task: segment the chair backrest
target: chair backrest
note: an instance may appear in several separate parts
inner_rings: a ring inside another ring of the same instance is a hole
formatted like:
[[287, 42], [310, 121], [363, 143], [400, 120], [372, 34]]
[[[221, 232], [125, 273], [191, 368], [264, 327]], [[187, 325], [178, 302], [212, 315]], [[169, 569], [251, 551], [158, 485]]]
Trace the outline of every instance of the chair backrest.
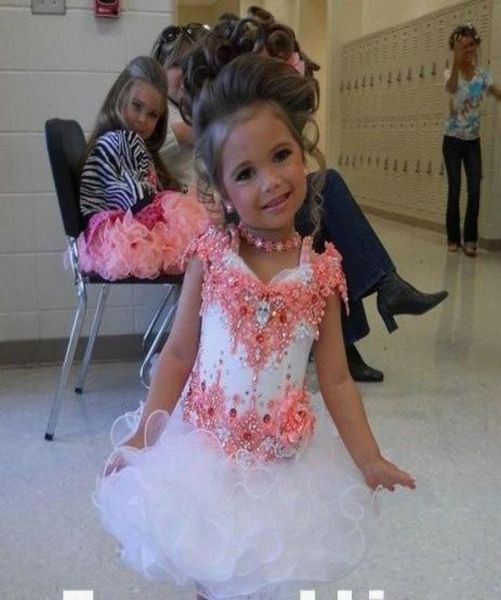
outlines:
[[76, 238], [83, 229], [84, 225], [79, 206], [79, 181], [81, 165], [86, 145], [84, 134], [79, 124], [73, 120], [56, 119], [49, 119], [45, 124], [46, 143], [61, 214], [66, 235]]

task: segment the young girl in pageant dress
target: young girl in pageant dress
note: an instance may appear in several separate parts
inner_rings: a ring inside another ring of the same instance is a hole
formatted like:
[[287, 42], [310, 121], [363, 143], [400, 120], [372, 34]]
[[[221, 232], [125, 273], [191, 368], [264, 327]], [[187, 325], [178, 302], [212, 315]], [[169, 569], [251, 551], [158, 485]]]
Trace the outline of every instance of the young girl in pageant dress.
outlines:
[[[137, 412], [120, 418], [114, 427], [114, 437], [121, 437], [98, 482], [95, 499], [103, 525], [119, 540], [124, 561], [151, 579], [170, 579], [183, 586], [192, 586], [203, 599], [297, 600], [300, 590], [335, 581], [363, 558], [377, 524], [376, 488], [415, 487], [413, 478], [382, 457], [368, 423], [358, 391], [347, 368], [339, 315], [347, 296], [340, 255], [330, 243], [321, 255], [313, 252], [311, 238], [300, 239], [294, 228], [294, 218], [306, 195], [305, 150], [314, 150], [315, 143], [303, 136], [318, 103], [314, 85], [281, 61], [246, 54], [227, 65], [213, 82], [207, 84], [195, 104], [194, 119], [198, 156], [207, 183], [218, 190], [228, 210], [235, 210], [241, 222], [224, 230], [209, 229], [192, 244], [175, 324], [159, 359], [147, 401]], [[311, 398], [304, 381], [312, 343], [321, 393]]]
[[96, 127], [88, 144], [80, 182], [80, 209], [85, 222], [85, 229], [79, 239], [79, 263], [84, 272], [96, 272], [110, 280], [121, 279], [131, 276], [153, 279], [162, 273], [180, 273], [181, 259], [188, 245], [207, 226], [207, 215], [194, 196], [181, 193], [177, 184], [160, 160], [158, 152], [166, 136], [167, 83], [164, 70], [150, 57], [137, 57], [131, 61], [112, 86], [99, 113]]

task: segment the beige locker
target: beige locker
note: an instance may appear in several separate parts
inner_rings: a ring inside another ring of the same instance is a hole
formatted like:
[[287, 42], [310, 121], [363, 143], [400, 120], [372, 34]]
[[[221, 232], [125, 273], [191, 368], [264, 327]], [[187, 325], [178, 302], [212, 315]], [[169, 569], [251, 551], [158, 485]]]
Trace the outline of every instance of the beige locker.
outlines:
[[[443, 85], [443, 71], [451, 56], [447, 46], [448, 37], [454, 25], [467, 21], [473, 21], [483, 38], [483, 55], [482, 64], [486, 64], [491, 24], [492, 0], [473, 0], [462, 5], [444, 9], [425, 17], [345, 45], [342, 50], [342, 80], [339, 84], [343, 124], [339, 167], [361, 202], [442, 222], [445, 208], [445, 174], [441, 152], [443, 120], [448, 104]], [[488, 124], [490, 103], [484, 103], [484, 129]]]

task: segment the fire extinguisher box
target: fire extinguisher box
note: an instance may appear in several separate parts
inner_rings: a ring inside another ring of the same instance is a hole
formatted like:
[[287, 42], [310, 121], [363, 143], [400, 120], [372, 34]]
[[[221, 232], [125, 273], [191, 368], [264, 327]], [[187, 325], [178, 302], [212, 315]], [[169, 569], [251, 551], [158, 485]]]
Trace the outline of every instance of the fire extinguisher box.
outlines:
[[94, 12], [96, 17], [113, 18], [117, 18], [120, 13], [120, 0], [94, 0]]

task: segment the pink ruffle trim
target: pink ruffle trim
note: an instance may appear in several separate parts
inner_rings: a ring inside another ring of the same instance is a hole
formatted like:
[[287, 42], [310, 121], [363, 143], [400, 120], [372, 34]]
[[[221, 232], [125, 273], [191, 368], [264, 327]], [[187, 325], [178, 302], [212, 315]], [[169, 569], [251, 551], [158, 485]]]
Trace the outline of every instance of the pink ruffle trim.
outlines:
[[153, 279], [162, 274], [177, 274], [183, 271], [182, 260], [188, 246], [208, 225], [209, 219], [205, 209], [195, 196], [178, 192], [166, 191], [157, 194], [152, 203], [134, 215], [130, 211], [105, 211], [92, 216], [85, 231], [78, 238], [79, 263], [82, 270], [87, 273], [94, 272], [110, 280], [118, 280], [133, 276], [146, 279]]

